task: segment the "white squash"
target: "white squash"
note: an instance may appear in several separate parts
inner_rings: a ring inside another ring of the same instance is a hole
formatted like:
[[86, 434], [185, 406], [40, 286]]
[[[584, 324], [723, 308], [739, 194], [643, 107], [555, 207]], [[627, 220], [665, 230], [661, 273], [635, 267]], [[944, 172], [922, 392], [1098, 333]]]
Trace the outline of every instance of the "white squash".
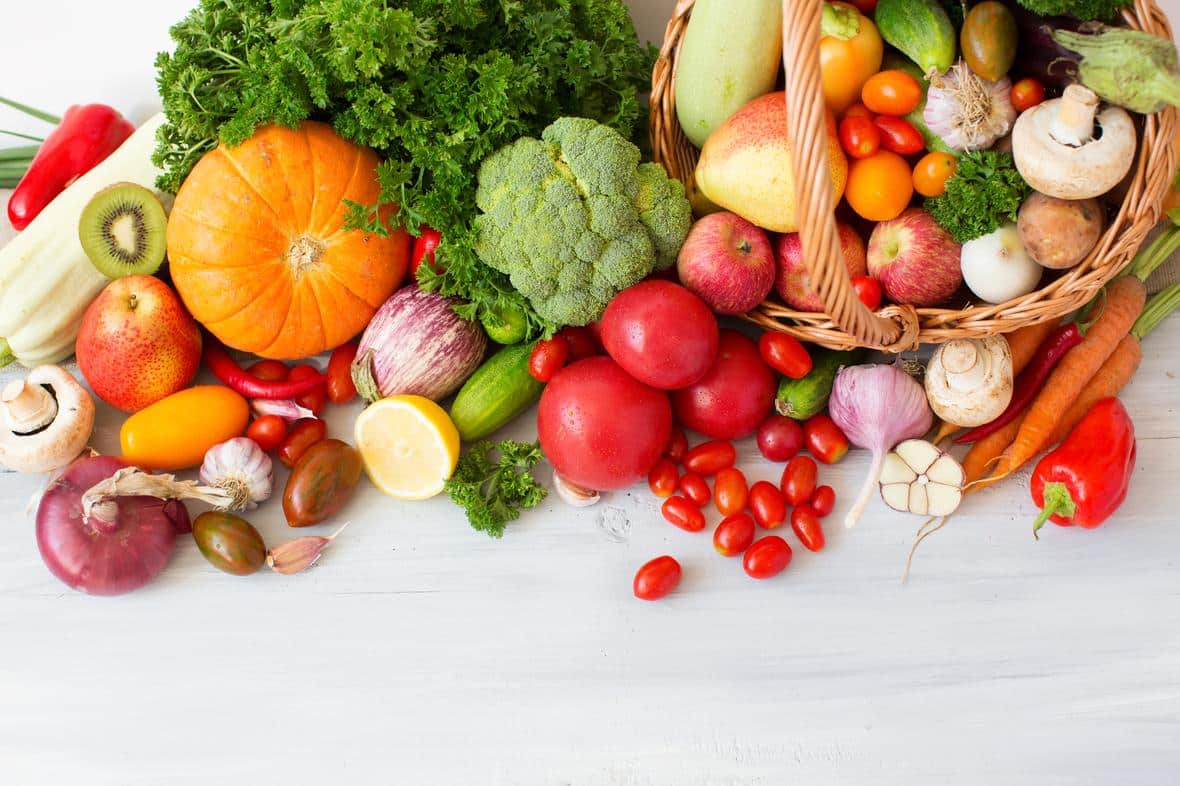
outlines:
[[157, 131], [165, 119], [161, 113], [148, 121], [103, 162], [77, 180], [47, 206], [28, 227], [0, 249], [0, 366], [14, 359], [28, 367], [57, 363], [72, 354], [84, 311], [110, 280], [96, 270], [83, 250], [79, 237], [78, 224], [83, 209], [101, 189], [119, 182], [132, 182], [152, 189], [161, 172], [151, 161]]

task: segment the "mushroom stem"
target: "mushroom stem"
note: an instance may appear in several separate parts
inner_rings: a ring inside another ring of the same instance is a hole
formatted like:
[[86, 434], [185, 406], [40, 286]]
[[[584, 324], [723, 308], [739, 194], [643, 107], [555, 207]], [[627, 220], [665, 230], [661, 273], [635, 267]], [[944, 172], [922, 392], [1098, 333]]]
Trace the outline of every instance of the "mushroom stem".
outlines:
[[58, 412], [58, 402], [42, 385], [29, 383], [26, 379], [16, 379], [7, 384], [0, 393], [0, 404], [9, 430], [18, 434], [29, 434], [46, 427], [54, 420]]
[[1093, 140], [1094, 124], [1100, 99], [1094, 92], [1080, 84], [1070, 84], [1064, 91], [1059, 104], [1056, 117], [1052, 123], [1050, 132], [1053, 138], [1061, 144], [1073, 147], [1079, 147]]

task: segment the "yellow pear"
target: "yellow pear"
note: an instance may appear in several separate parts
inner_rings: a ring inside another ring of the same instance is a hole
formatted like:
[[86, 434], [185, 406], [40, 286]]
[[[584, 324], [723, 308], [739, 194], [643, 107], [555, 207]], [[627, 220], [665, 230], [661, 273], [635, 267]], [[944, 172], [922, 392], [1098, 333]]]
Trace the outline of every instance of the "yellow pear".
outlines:
[[[787, 139], [785, 92], [777, 92], [762, 96], [746, 104], [711, 135], [704, 146], [695, 173], [696, 186], [708, 200], [767, 230], [784, 233], [798, 231], [795, 184], [792, 162], [792, 148]], [[837, 138], [834, 116], [827, 114], [828, 155], [835, 202], [842, 198], [849, 166]]]

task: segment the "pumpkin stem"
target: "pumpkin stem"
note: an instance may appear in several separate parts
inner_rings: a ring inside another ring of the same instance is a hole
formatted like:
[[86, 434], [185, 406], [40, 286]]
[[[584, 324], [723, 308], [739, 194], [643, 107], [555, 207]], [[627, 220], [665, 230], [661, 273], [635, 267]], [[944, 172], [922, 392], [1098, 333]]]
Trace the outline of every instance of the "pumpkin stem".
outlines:
[[287, 260], [296, 276], [300, 275], [306, 270], [316, 265], [324, 253], [325, 245], [321, 240], [305, 235], [301, 235], [292, 242], [287, 253]]

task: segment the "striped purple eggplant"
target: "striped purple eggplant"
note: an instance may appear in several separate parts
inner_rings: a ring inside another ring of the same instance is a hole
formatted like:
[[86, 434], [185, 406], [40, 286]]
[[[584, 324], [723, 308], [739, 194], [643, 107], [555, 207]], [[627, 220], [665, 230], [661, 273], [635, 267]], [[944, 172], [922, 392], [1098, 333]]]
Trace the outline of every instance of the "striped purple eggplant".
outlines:
[[452, 309], [456, 301], [408, 285], [394, 293], [379, 309], [362, 336], [352, 374], [358, 393], [370, 402], [392, 395], [413, 394], [439, 401], [454, 393], [482, 362], [487, 348], [487, 337], [480, 324], [463, 319]]

